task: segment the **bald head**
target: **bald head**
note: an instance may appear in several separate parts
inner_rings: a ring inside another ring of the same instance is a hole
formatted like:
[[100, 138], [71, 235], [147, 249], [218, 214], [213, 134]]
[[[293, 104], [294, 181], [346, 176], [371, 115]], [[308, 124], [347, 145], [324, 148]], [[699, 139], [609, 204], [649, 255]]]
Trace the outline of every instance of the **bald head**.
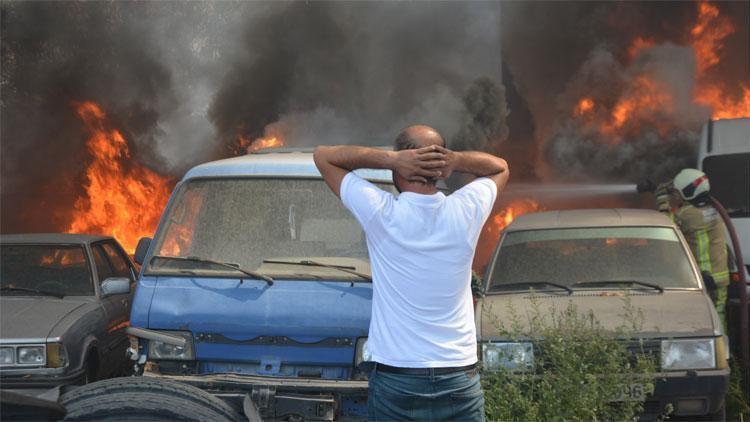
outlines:
[[394, 150], [416, 149], [435, 144], [441, 146], [445, 146], [445, 142], [442, 136], [433, 128], [423, 125], [416, 125], [404, 128], [394, 141]]

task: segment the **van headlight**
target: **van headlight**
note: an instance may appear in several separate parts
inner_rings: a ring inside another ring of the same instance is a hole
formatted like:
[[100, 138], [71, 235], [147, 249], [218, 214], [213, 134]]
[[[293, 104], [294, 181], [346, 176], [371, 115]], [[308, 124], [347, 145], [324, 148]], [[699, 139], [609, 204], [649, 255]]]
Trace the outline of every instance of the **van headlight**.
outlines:
[[371, 355], [367, 347], [367, 342], [369, 338], [366, 337], [357, 339], [355, 350], [355, 367], [359, 366], [363, 362], [367, 362], [371, 360]]
[[511, 371], [526, 371], [532, 369], [534, 365], [534, 357], [533, 344], [526, 342], [509, 342], [507, 343], [482, 343], [483, 368], [490, 370], [496, 370], [502, 367]]
[[664, 370], [683, 370], [706, 369], [713, 369], [717, 367], [715, 338], [707, 338], [705, 339], [692, 339], [662, 340], [661, 345], [661, 368]]
[[155, 340], [149, 340], [148, 347], [148, 358], [151, 359], [176, 360], [194, 360], [194, 354], [193, 337], [190, 332], [176, 331], [159, 331], [165, 334], [181, 337], [186, 340], [184, 346], [179, 346]]

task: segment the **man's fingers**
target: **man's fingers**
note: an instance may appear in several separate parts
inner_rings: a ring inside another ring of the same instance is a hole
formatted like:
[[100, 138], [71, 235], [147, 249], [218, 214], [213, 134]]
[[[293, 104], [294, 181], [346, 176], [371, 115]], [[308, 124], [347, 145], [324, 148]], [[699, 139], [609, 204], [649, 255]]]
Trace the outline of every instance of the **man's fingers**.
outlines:
[[427, 179], [424, 177], [416, 176], [414, 176], [408, 179], [410, 182], [414, 182], [427, 183]]
[[441, 168], [446, 166], [446, 162], [441, 160], [431, 160], [433, 161], [428, 161], [422, 162], [418, 165], [422, 168], [427, 169], [432, 169]]
[[418, 155], [417, 157], [418, 159], [423, 161], [436, 160], [443, 160], [446, 158], [445, 154], [438, 152], [426, 152], [428, 153], [423, 153]]
[[447, 154], [452, 151], [450, 150], [449, 149], [439, 145], [433, 145], [436, 147], [435, 150], [436, 151], [443, 154]]
[[419, 169], [416, 173], [417, 176], [432, 177], [439, 177], [442, 175], [442, 171], [435, 170], [431, 170], [422, 168], [423, 169]]

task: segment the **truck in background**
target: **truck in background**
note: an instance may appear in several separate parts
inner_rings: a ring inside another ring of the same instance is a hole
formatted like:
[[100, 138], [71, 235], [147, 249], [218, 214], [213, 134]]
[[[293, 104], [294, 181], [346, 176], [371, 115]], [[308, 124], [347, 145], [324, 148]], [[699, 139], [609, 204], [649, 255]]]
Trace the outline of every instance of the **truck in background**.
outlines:
[[736, 229], [741, 245], [743, 259], [747, 267], [750, 267], [750, 118], [738, 118], [734, 119], [709, 120], [702, 130], [698, 154], [698, 168], [708, 175], [711, 185], [711, 194], [721, 202], [729, 214]]

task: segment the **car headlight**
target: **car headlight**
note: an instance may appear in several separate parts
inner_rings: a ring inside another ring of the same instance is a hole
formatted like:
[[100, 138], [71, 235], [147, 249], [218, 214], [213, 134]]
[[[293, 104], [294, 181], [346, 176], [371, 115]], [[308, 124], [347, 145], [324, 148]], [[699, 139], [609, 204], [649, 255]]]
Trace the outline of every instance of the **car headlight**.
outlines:
[[15, 354], [14, 348], [10, 347], [0, 347], [0, 365], [11, 365], [15, 363], [15, 358], [14, 354]]
[[483, 367], [489, 370], [495, 370], [502, 367], [512, 371], [525, 371], [533, 368], [534, 364], [534, 353], [532, 343], [524, 342], [512, 342], [508, 343], [482, 343]]
[[690, 339], [668, 340], [662, 340], [661, 345], [661, 368], [664, 370], [678, 370], [711, 369], [716, 368], [717, 364], [716, 357], [715, 340], [711, 338], [709, 339]]
[[28, 346], [24, 347], [17, 347], [17, 365], [43, 365], [46, 363], [45, 348], [44, 346]]
[[179, 346], [170, 344], [155, 340], [149, 340], [148, 351], [148, 357], [151, 359], [187, 360], [194, 360], [194, 355], [193, 338], [191, 332], [175, 331], [160, 331], [166, 334], [183, 338], [187, 341], [184, 346]]
[[368, 338], [364, 338], [359, 338], [356, 343], [355, 352], [355, 367], [360, 365], [360, 363], [370, 361], [372, 357], [367, 348], [367, 344]]

